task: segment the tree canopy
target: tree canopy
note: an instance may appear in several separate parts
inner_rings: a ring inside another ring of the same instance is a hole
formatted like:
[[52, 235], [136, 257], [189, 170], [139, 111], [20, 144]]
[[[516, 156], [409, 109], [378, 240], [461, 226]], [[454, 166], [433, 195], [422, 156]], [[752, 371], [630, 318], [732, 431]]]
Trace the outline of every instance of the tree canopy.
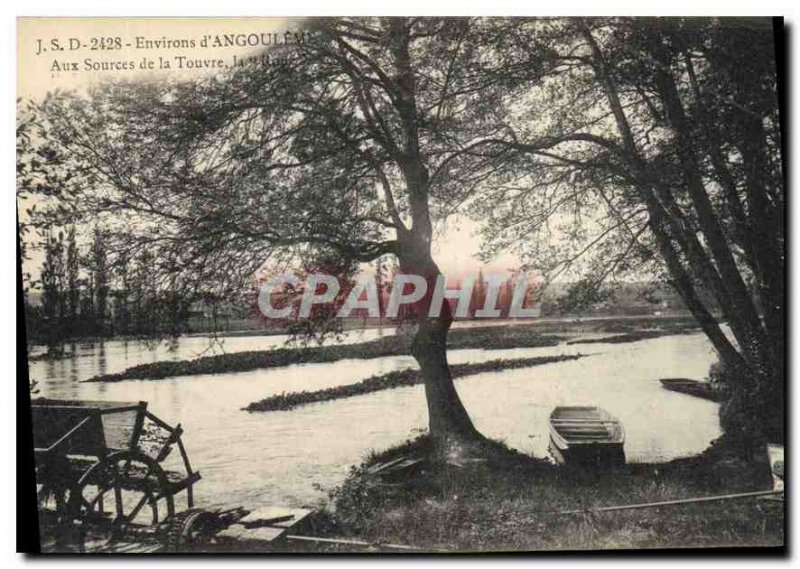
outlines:
[[[511, 146], [531, 156], [531, 175], [517, 186], [494, 188], [478, 202], [479, 214], [489, 215], [485, 235], [501, 247], [516, 243], [530, 259], [558, 273], [583, 260], [583, 285], [600, 286], [607, 278], [647, 269], [661, 274], [674, 286], [716, 348], [733, 388], [726, 424], [731, 431], [780, 438], [783, 430], [782, 399], [784, 372], [784, 199], [773, 30], [770, 21], [731, 19], [577, 19], [563, 22], [561, 41], [553, 46], [556, 71], [538, 92], [540, 109], [551, 118]], [[553, 130], [583, 141], [580, 146], [560, 143], [541, 151], [541, 141], [560, 136]], [[720, 326], [718, 316], [730, 327], [731, 339]], [[551, 226], [558, 226], [561, 239], [552, 237]]]

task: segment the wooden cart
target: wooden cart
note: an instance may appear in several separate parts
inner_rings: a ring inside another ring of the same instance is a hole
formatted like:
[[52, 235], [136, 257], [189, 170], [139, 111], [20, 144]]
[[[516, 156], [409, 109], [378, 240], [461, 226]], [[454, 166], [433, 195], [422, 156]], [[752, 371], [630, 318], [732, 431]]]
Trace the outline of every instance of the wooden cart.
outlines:
[[[156, 535], [161, 525], [176, 513], [175, 496], [185, 490], [188, 508], [193, 506], [193, 486], [200, 478], [200, 474], [192, 470], [181, 436], [181, 426], [172, 427], [148, 411], [146, 402], [75, 401], [66, 400], [37, 399], [32, 404], [37, 489], [43, 542], [50, 540], [54, 551], [98, 551], [122, 537], [140, 536], [141, 540]], [[176, 446], [181, 456], [168, 459]], [[165, 467], [167, 463], [176, 463], [179, 468], [170, 470]]]

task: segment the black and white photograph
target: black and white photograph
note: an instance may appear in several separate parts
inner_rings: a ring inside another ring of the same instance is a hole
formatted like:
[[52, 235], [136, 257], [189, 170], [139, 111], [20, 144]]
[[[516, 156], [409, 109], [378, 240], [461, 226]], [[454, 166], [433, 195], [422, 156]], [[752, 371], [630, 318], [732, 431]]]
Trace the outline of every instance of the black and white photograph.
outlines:
[[19, 17], [16, 22], [17, 373], [17, 438], [17, 508], [35, 519], [27, 554], [165, 554], [354, 555], [702, 551], [786, 554], [784, 487], [787, 399], [786, 29], [782, 17], [686, 16], [463, 16], [202, 17]]

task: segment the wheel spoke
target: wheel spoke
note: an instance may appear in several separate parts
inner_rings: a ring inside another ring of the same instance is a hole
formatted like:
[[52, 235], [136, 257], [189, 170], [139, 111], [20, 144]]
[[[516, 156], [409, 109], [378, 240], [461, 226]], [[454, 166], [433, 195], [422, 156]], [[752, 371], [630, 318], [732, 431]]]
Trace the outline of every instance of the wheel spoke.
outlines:
[[115, 510], [116, 518], [119, 518], [123, 516], [122, 487], [119, 480], [115, 478], [114, 483]]
[[150, 494], [145, 493], [135, 507], [126, 519], [127, 523], [132, 523], [133, 521], [142, 509], [146, 503], [150, 502], [151, 498]]
[[132, 462], [132, 458], [130, 455], [125, 461], [125, 463], [123, 469], [122, 478], [125, 479], [129, 475], [130, 467]]

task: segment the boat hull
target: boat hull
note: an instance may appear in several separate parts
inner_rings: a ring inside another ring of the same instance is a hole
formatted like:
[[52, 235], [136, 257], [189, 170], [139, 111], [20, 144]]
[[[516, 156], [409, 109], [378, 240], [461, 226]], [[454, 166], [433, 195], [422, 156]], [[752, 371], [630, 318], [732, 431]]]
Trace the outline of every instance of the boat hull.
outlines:
[[711, 387], [709, 383], [688, 379], [671, 378], [659, 380], [663, 387], [668, 390], [701, 398], [716, 402], [720, 402], [720, 396]]
[[625, 464], [624, 443], [624, 432], [620, 421], [602, 409], [595, 407], [557, 407], [550, 416], [550, 433], [549, 450], [556, 462], [563, 465], [597, 469], [618, 467]]
[[558, 446], [551, 435], [549, 447], [549, 452], [556, 462], [560, 465], [591, 469], [607, 469], [623, 466], [626, 462], [623, 443], [598, 443], [583, 445], [575, 445], [564, 448]]

